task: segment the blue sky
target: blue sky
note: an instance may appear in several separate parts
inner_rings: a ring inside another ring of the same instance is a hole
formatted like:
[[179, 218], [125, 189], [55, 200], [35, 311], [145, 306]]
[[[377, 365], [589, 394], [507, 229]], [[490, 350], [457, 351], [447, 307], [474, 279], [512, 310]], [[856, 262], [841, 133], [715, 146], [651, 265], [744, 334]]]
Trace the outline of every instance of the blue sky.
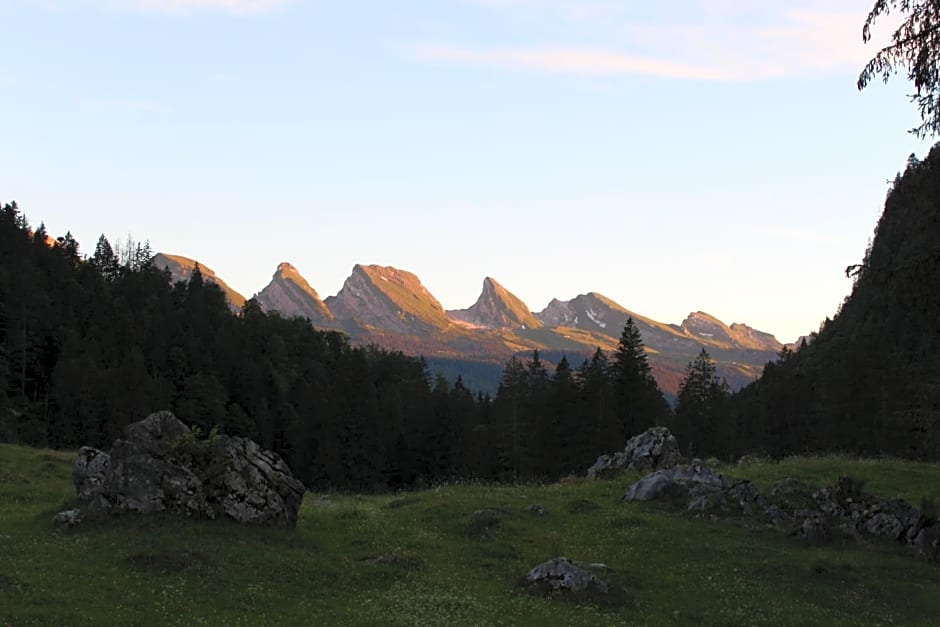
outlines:
[[150, 240], [155, 249], [197, 258], [247, 296], [264, 288], [279, 261], [291, 261], [324, 297], [337, 292], [355, 263], [380, 263], [414, 271], [447, 308], [467, 307], [477, 298], [484, 276], [493, 276], [538, 311], [550, 300], [595, 290], [646, 316], [675, 323], [696, 309], [774, 333], [785, 342], [817, 328], [850, 291], [843, 268], [860, 260], [881, 210], [888, 184], [912, 152], [922, 156], [929, 145], [905, 133], [918, 122], [903, 77], [857, 92], [854, 79], [875, 47], [861, 45], [860, 29], [872, 0], [791, 1], [698, 0], [640, 4], [602, 0], [370, 0], [3, 0], [0, 5], [5, 44], [0, 69], [0, 201], [16, 200], [34, 223], [43, 221], [54, 235], [70, 230], [90, 254], [99, 234]]

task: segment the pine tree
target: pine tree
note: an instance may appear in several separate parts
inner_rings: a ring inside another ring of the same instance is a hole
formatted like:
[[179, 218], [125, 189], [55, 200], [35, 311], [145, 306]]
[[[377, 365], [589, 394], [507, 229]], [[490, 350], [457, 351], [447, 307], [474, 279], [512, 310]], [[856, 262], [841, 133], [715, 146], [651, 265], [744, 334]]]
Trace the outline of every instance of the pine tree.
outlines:
[[120, 275], [121, 267], [117, 257], [112, 248], [110, 243], [104, 234], [101, 234], [97, 243], [94, 254], [90, 260], [90, 263], [106, 281], [112, 281]]
[[586, 360], [578, 370], [577, 381], [580, 393], [581, 423], [590, 435], [588, 448], [592, 457], [608, 452], [613, 449], [622, 447], [625, 440], [625, 434], [622, 423], [617, 419], [614, 391], [608, 375], [609, 363], [606, 354], [598, 347], [590, 360]]
[[653, 376], [644, 347], [640, 332], [632, 317], [626, 322], [610, 367], [610, 374], [615, 392], [617, 407], [617, 416], [627, 437], [632, 436], [656, 424], [664, 424], [670, 410]]
[[547, 445], [546, 456], [554, 460], [553, 467], [546, 470], [554, 472], [555, 477], [580, 471], [589, 465], [593, 451], [588, 450], [588, 432], [580, 422], [578, 410], [578, 389], [567, 357], [563, 356], [556, 368], [548, 388], [549, 410], [551, 426], [547, 433]]
[[726, 381], [717, 377], [717, 365], [703, 348], [695, 360], [688, 365], [685, 377], [680, 385], [676, 410], [676, 422], [674, 431], [680, 443], [695, 455], [717, 455], [723, 453], [719, 425], [719, 421], [724, 402], [730, 397], [730, 391]]

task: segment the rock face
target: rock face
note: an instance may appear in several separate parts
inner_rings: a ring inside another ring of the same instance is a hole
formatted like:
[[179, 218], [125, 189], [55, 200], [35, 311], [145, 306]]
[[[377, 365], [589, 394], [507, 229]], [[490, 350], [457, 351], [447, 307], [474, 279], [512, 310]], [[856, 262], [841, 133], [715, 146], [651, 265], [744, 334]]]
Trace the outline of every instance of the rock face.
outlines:
[[629, 439], [624, 450], [613, 454], [600, 456], [593, 466], [588, 469], [587, 476], [591, 478], [603, 477], [621, 469], [625, 469], [646, 472], [672, 468], [677, 464], [679, 457], [679, 448], [675, 438], [666, 427], [653, 427]]
[[886, 499], [862, 492], [860, 483], [842, 476], [835, 485], [816, 489], [789, 478], [771, 486], [765, 498], [748, 480], [733, 482], [696, 459], [686, 468], [679, 467], [653, 472], [630, 486], [623, 497], [624, 501], [670, 499], [680, 502], [685, 510], [693, 515], [725, 519], [747, 526], [770, 526], [786, 530], [795, 538], [817, 543], [827, 543], [839, 539], [859, 542], [881, 539], [900, 542], [908, 546], [920, 557], [933, 561], [940, 559], [940, 523], [929, 519], [906, 501], [896, 498]]
[[565, 557], [557, 557], [532, 568], [525, 577], [525, 582], [533, 589], [556, 593], [560, 592], [577, 593], [592, 591], [607, 593], [610, 586], [604, 581], [596, 576], [590, 569], [603, 566], [572, 561]]
[[[198, 440], [188, 427], [169, 412], [159, 412], [126, 427], [123, 436], [113, 443], [110, 455], [88, 448], [82, 448], [73, 473], [79, 497], [90, 501], [89, 512], [94, 514], [133, 512], [142, 514], [169, 512], [191, 517], [211, 519], [225, 517], [247, 524], [294, 527], [304, 492], [304, 486], [293, 477], [283, 460], [275, 453], [263, 450], [253, 441], [237, 437], [215, 436], [205, 440]], [[93, 475], [89, 468], [104, 469], [103, 474]]]

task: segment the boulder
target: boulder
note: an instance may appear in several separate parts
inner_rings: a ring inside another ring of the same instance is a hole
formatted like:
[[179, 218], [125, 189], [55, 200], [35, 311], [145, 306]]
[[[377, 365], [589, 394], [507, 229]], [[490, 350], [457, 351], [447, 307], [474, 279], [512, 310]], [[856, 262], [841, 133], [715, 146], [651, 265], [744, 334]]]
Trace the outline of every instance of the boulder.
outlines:
[[623, 498], [624, 501], [651, 500], [666, 498], [679, 499], [692, 499], [709, 494], [716, 494], [729, 487], [726, 478], [696, 458], [688, 467], [676, 467], [651, 473], [630, 486]]
[[686, 509], [691, 512], [709, 512], [729, 516], [744, 516], [755, 517], [764, 513], [767, 506], [765, 499], [761, 496], [750, 481], [746, 480], [733, 484], [730, 488], [719, 491], [699, 495], [690, 500]]
[[73, 481], [79, 500], [90, 501], [100, 490], [111, 467], [111, 460], [109, 454], [92, 447], [84, 446], [79, 449], [78, 456], [73, 467]]
[[303, 484], [292, 476], [289, 469], [280, 456], [273, 452], [264, 450], [254, 441], [240, 437], [224, 437], [217, 440], [209, 457], [209, 461], [201, 476], [208, 495], [209, 503], [216, 513], [243, 523], [287, 527], [294, 527], [305, 490]]
[[912, 547], [917, 555], [922, 558], [932, 561], [936, 561], [940, 560], [940, 524], [935, 524], [920, 530], [912, 542]]
[[872, 535], [885, 537], [906, 542], [911, 544], [927, 521], [920, 511], [902, 499], [896, 498], [885, 500], [877, 503], [864, 512], [862, 527], [864, 531]]
[[157, 412], [138, 422], [127, 426], [122, 436], [113, 443], [110, 455], [85, 447], [81, 449], [74, 473], [76, 486], [80, 498], [91, 501], [89, 512], [95, 514], [133, 512], [143, 514], [166, 512], [190, 517], [211, 519], [225, 517], [246, 524], [294, 527], [304, 493], [304, 485], [292, 476], [285, 462], [276, 453], [264, 450], [250, 439], [214, 434], [206, 439], [200, 439], [170, 412]]
[[629, 439], [624, 449], [611, 455], [602, 455], [597, 460], [587, 471], [587, 476], [591, 478], [603, 477], [621, 469], [625, 469], [645, 472], [673, 468], [679, 461], [679, 449], [676, 439], [666, 427], [653, 427]]
[[595, 575], [591, 568], [605, 568], [600, 564], [594, 564], [572, 561], [565, 557], [557, 557], [538, 565], [530, 570], [525, 577], [524, 581], [531, 589], [551, 593], [575, 593], [594, 592], [607, 593], [610, 588], [609, 584]]
[[103, 512], [131, 512], [146, 514], [166, 511], [171, 513], [200, 518], [215, 518], [215, 513], [208, 503], [205, 489], [191, 462], [183, 456], [175, 456], [171, 445], [147, 437], [148, 429], [128, 429], [125, 433], [125, 438], [114, 441], [111, 452], [112, 466], [104, 488], [92, 503], [93, 509]]
[[83, 515], [80, 509], [69, 509], [57, 513], [53, 518], [53, 526], [55, 529], [70, 528], [75, 526], [81, 523], [83, 519]]

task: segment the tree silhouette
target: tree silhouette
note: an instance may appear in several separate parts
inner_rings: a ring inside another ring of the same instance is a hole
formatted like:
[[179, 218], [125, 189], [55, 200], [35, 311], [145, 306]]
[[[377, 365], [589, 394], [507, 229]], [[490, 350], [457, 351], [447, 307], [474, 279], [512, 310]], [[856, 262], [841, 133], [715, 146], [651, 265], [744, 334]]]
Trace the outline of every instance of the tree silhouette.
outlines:
[[891, 43], [877, 52], [860, 73], [857, 84], [859, 90], [865, 89], [876, 76], [885, 82], [901, 68], [905, 69], [916, 90], [911, 99], [918, 108], [922, 124], [909, 132], [920, 138], [940, 133], [940, 0], [877, 0], [866, 18], [863, 28], [863, 41], [867, 43], [872, 39], [871, 30], [878, 18], [895, 11], [905, 16], [905, 20], [892, 35]]

